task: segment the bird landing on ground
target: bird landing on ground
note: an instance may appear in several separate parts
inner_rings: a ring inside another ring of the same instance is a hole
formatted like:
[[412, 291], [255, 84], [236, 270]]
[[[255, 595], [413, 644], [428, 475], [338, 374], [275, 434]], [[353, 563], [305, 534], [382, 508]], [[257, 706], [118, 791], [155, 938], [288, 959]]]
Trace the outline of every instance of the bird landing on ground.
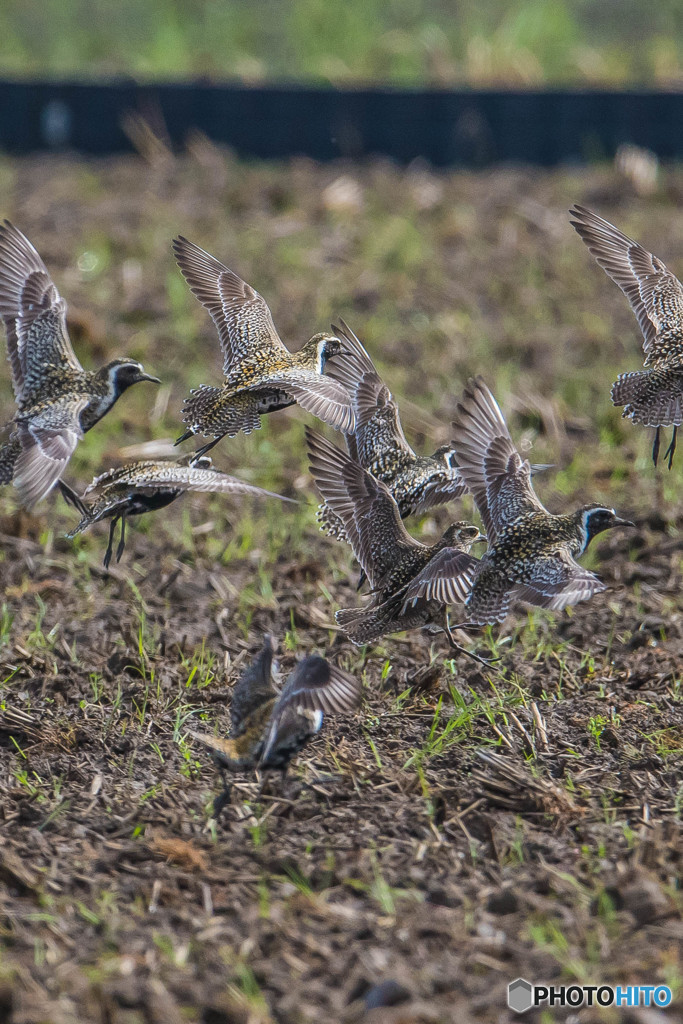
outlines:
[[[278, 694], [272, 679], [272, 666], [275, 649], [273, 638], [266, 635], [261, 653], [241, 676], [234, 689], [230, 711], [231, 725], [228, 739], [189, 729], [189, 735], [212, 750], [215, 762], [222, 771], [237, 772], [247, 770], [280, 770], [284, 776], [291, 761], [321, 728], [324, 714], [353, 710], [360, 703], [361, 691], [360, 681], [317, 655], [310, 655], [299, 662]], [[229, 798], [230, 788], [224, 775], [225, 790], [215, 801], [214, 814], [216, 818]]]

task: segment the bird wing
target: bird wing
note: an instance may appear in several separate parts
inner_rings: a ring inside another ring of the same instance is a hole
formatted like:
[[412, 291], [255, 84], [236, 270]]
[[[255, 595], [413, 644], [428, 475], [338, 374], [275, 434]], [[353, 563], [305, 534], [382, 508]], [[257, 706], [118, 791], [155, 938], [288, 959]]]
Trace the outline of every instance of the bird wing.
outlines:
[[340, 327], [332, 325], [332, 330], [341, 343], [342, 349], [327, 365], [327, 374], [346, 388], [353, 402], [355, 417], [354, 439], [361, 464], [366, 466], [384, 451], [402, 450], [408, 458], [415, 458], [415, 454], [405, 437], [400, 420], [398, 407], [389, 389], [379, 375], [367, 352], [355, 334], [344, 321], [340, 319]]
[[467, 490], [467, 486], [458, 469], [453, 471], [452, 477], [433, 481], [429, 483], [425, 489], [419, 502], [415, 505], [414, 513], [419, 514], [433, 507], [448, 503], [463, 495]]
[[6, 219], [0, 226], [0, 314], [5, 324], [13, 387], [18, 402], [43, 379], [46, 365], [67, 366], [81, 373], [82, 368], [74, 352], [67, 332], [66, 319], [66, 304], [59, 294], [38, 252], [25, 236]]
[[448, 547], [439, 551], [419, 573], [408, 586], [404, 594], [403, 613], [412, 604], [416, 603], [418, 599], [437, 601], [442, 604], [465, 603], [475, 578], [479, 560], [473, 556], [456, 548]]
[[227, 376], [231, 369], [253, 351], [275, 350], [281, 353], [287, 351], [275, 327], [269, 307], [259, 293], [211, 255], [181, 235], [172, 242], [177, 263], [190, 289], [208, 311], [217, 329], [223, 356], [223, 372]]
[[423, 547], [420, 543], [410, 536], [403, 525], [397, 505], [387, 487], [346, 454], [311, 428], [305, 428], [311, 471], [316, 484], [328, 507], [342, 520], [348, 541], [373, 587], [400, 561], [408, 548]]
[[652, 364], [673, 354], [683, 355], [683, 287], [677, 277], [670, 272], [662, 261], [637, 242], [624, 234], [609, 222], [583, 206], [575, 205], [570, 211], [572, 224], [598, 263], [625, 294], [635, 314], [643, 334], [646, 365]]
[[288, 705], [306, 708], [311, 711], [321, 711], [326, 714], [351, 710], [359, 704], [362, 689], [360, 680], [324, 659], [318, 655], [310, 655], [299, 662], [285, 683], [273, 711], [273, 718]]
[[96, 486], [98, 494], [113, 486], [130, 485], [131, 492], [147, 495], [152, 495], [168, 490], [229, 494], [243, 494], [261, 497], [274, 497], [286, 502], [296, 503], [296, 500], [267, 490], [215, 470], [183, 465], [175, 463], [144, 462], [130, 463], [116, 470], [111, 470], [97, 478], [86, 490], [85, 494], [92, 493]]
[[491, 544], [505, 526], [525, 512], [545, 510], [532, 488], [530, 463], [519, 455], [513, 443], [501, 411], [492, 393], [480, 377], [469, 382], [457, 407], [453, 423], [455, 449], [454, 460], [467, 487], [472, 494], [485, 526]]
[[234, 687], [230, 709], [231, 723], [231, 737], [238, 737], [247, 726], [249, 717], [270, 700], [274, 700], [275, 692], [271, 677], [272, 662], [275, 652], [274, 639], [266, 634], [261, 651], [254, 661], [242, 674]]
[[268, 384], [283, 390], [304, 409], [335, 429], [348, 433], [354, 429], [355, 418], [350, 396], [344, 387], [335, 381], [313, 370], [302, 367], [295, 367], [285, 372], [268, 377]]
[[22, 450], [16, 461], [13, 481], [22, 502], [27, 508], [31, 508], [48, 493], [60, 478], [83, 433], [80, 423], [80, 414], [88, 403], [88, 399], [84, 397], [77, 399], [62, 399], [30, 417], [30, 422], [20, 421], [18, 429]]
[[104, 494], [114, 485], [131, 483], [134, 478], [133, 474], [141, 474], [146, 467], [153, 467], [158, 464], [153, 460], [143, 460], [111, 468], [96, 476], [87, 486], [81, 496], [93, 498]]
[[359, 680], [317, 655], [311, 655], [300, 662], [287, 680], [273, 710], [260, 758], [260, 764], [267, 764], [272, 751], [283, 744], [294, 750], [300, 749], [311, 735], [318, 731], [322, 724], [323, 714], [352, 710], [360, 703], [361, 685]]
[[535, 560], [532, 578], [525, 584], [516, 585], [513, 592], [514, 598], [549, 610], [558, 611], [585, 600], [606, 589], [605, 584], [592, 572], [579, 565], [567, 551], [559, 550], [552, 554]]

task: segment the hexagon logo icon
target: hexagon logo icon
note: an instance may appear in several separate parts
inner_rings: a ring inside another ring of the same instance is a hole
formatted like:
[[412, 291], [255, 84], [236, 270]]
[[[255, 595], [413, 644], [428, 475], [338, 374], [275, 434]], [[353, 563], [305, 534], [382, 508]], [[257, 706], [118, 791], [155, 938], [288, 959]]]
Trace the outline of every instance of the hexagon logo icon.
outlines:
[[517, 978], [508, 985], [508, 1005], [514, 1012], [521, 1013], [530, 1009], [533, 1004], [532, 992], [533, 992], [532, 986], [529, 982], [522, 978]]

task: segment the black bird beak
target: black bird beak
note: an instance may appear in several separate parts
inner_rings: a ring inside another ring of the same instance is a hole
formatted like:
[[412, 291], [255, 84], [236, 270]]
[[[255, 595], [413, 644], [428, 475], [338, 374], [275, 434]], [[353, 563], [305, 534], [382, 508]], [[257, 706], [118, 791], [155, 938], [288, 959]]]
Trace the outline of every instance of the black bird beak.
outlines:
[[619, 526], [636, 527], [636, 524], [634, 522], [623, 519], [619, 517], [615, 517], [613, 522], [613, 526]]
[[153, 383], [160, 384], [161, 382], [160, 378], [151, 375], [146, 373], [141, 373], [138, 378], [138, 381], [148, 381]]
[[474, 539], [472, 543], [485, 542], [489, 541], [488, 540], [487, 536], [479, 532], [477, 536]]

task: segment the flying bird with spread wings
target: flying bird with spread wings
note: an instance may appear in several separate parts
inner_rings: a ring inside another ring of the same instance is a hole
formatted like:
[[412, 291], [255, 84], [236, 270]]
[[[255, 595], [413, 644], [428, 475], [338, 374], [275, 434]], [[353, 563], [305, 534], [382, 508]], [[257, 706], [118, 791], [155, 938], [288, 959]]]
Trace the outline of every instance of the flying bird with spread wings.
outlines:
[[207, 252], [180, 236], [172, 243], [177, 263], [190, 289], [210, 314], [218, 333], [223, 359], [224, 383], [219, 387], [203, 385], [192, 391], [184, 406], [182, 420], [188, 427], [176, 444], [195, 434], [214, 437], [198, 451], [204, 454], [224, 436], [234, 436], [240, 431], [247, 433], [259, 428], [261, 415], [297, 404], [336, 429], [347, 431], [354, 429], [354, 416], [350, 398], [344, 387], [323, 374], [328, 359], [340, 351], [340, 341], [331, 334], [317, 333], [297, 353], [291, 353], [284, 345], [275, 327], [269, 307], [259, 293]]

